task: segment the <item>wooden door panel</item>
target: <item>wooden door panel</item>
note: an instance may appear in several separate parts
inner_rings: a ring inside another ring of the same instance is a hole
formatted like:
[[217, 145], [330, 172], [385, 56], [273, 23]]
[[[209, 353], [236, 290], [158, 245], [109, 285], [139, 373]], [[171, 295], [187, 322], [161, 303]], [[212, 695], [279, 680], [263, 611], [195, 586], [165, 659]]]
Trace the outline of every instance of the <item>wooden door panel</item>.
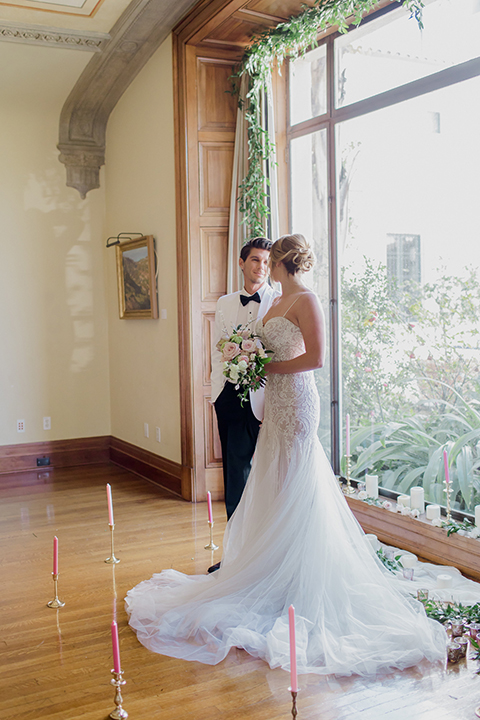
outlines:
[[227, 91], [233, 89], [229, 78], [234, 71], [233, 64], [212, 58], [197, 58], [198, 105], [198, 131], [235, 131], [236, 117], [236, 104], [235, 97]]
[[210, 215], [228, 217], [229, 211], [233, 162], [234, 144], [229, 142], [199, 142], [200, 199], [200, 215]]
[[201, 228], [201, 264], [202, 286], [202, 302], [206, 302], [211, 301], [216, 302], [222, 295], [226, 294], [227, 282], [227, 265], [228, 231], [226, 228]]

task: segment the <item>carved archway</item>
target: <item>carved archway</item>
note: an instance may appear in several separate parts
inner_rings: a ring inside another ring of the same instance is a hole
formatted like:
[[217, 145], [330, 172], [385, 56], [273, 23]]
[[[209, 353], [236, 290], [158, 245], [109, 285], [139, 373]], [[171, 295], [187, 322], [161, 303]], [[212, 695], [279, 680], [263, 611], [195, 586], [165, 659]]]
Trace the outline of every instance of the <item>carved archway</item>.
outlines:
[[59, 131], [59, 159], [67, 168], [67, 186], [76, 188], [83, 199], [89, 190], [99, 187], [99, 169], [105, 162], [105, 147], [106, 127], [110, 114], [125, 90], [182, 17], [198, 0], [133, 0], [112, 28], [109, 40], [101, 53], [96, 53], [86, 67], [68, 97], [61, 112]]

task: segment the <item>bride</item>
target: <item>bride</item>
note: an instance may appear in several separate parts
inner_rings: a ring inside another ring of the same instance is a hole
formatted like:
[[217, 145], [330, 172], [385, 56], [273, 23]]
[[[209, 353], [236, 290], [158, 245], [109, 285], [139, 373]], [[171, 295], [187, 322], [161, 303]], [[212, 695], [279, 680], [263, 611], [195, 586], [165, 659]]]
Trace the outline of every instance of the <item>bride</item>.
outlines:
[[302, 274], [313, 266], [314, 256], [302, 234], [281, 237], [272, 247], [270, 259], [271, 277], [282, 284], [282, 295], [266, 315], [258, 330], [267, 348], [275, 352], [269, 365], [264, 419], [247, 485], [241, 500], [225, 531], [221, 569], [210, 575], [188, 576], [173, 570], [163, 571], [129, 591], [125, 600], [130, 623], [140, 642], [152, 651], [179, 658], [215, 664], [224, 659], [231, 647], [238, 647], [276, 667], [289, 668], [288, 607], [293, 603], [296, 612], [297, 664], [299, 673], [372, 675], [380, 671], [417, 665], [424, 657], [433, 662], [445, 656], [446, 634], [441, 625], [427, 618], [422, 605], [408, 593], [408, 584], [384, 568], [348, 507], [316, 434], [319, 420], [319, 401], [312, 370], [322, 366], [325, 350], [324, 318], [317, 297], [302, 282]]

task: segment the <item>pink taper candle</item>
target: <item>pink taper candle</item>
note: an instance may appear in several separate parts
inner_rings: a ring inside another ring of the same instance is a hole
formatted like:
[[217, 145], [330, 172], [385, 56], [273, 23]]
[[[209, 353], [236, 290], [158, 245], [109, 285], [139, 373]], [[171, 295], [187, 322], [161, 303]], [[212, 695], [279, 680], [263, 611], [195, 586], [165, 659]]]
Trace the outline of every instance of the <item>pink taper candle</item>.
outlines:
[[121, 672], [120, 655], [119, 644], [118, 631], [118, 627], [116, 621], [112, 621], [111, 625], [112, 647], [113, 656], [114, 672], [119, 673]]
[[58, 540], [57, 536], [54, 537], [53, 546], [53, 573], [54, 575], [58, 575]]
[[207, 493], [208, 514], [208, 519], [209, 523], [213, 523], [212, 503], [210, 490]]
[[350, 454], [350, 416], [348, 413], [346, 416], [346, 455], [349, 456]]
[[445, 475], [445, 480], [447, 484], [450, 482], [449, 473], [448, 458], [448, 454], [446, 449], [444, 449], [443, 454], [444, 463]]
[[297, 666], [296, 649], [295, 626], [295, 610], [293, 605], [291, 605], [288, 610], [289, 616], [289, 627], [290, 649], [290, 666], [291, 686], [290, 690], [293, 692], [298, 692], [297, 677]]
[[106, 485], [107, 492], [108, 514], [109, 520], [108, 522], [110, 526], [114, 526], [113, 506], [112, 497], [112, 493], [110, 484]]

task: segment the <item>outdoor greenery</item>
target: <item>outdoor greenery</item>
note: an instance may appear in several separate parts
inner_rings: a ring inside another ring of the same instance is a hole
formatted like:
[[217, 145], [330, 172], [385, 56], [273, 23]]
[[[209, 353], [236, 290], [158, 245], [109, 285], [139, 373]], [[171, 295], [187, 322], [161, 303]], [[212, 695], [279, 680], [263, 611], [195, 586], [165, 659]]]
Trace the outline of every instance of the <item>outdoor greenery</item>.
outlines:
[[345, 411], [350, 413], [354, 430], [351, 440], [354, 478], [362, 476], [366, 471], [377, 474], [383, 487], [407, 493], [413, 485], [423, 485], [427, 500], [445, 505], [443, 450], [448, 449], [453, 509], [472, 510], [480, 501], [480, 352], [478, 324], [480, 313], [480, 284], [474, 271], [466, 268], [462, 277], [442, 276], [437, 282], [410, 286], [400, 291], [388, 277], [386, 267], [365, 259], [361, 272], [345, 267], [342, 276], [342, 338], [343, 404]]
[[[296, 58], [303, 54], [310, 48], [316, 46], [319, 32], [330, 26], [337, 26], [340, 32], [346, 32], [349, 24], [358, 25], [361, 21], [363, 16], [375, 8], [378, 0], [316, 0], [312, 7], [303, 6], [303, 11], [298, 15], [257, 36], [246, 50], [236, 74], [232, 77], [234, 92], [238, 92], [240, 78], [246, 74], [248, 78], [248, 87], [245, 112], [248, 129], [248, 153], [249, 167], [247, 175], [240, 186], [239, 205], [250, 236], [260, 235], [264, 233], [265, 220], [269, 213], [266, 198], [266, 180], [264, 170], [265, 162], [273, 157], [274, 144], [262, 122], [262, 97], [268, 87], [268, 80], [276, 63], [279, 69], [286, 57]], [[421, 0], [398, 0], [416, 20], [422, 29], [422, 11], [424, 4]], [[239, 105], [243, 106], [243, 99], [239, 99]]]

